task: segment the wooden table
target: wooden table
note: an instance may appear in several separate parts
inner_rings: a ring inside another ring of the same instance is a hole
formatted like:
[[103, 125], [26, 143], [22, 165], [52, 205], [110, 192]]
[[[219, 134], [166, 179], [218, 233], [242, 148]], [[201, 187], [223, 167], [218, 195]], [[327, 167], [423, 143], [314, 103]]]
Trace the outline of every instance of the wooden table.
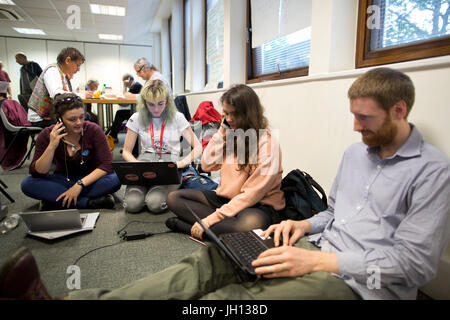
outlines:
[[[137, 99], [130, 99], [120, 98], [110, 99], [101, 97], [103, 98], [95, 98], [81, 99], [85, 103], [97, 104], [97, 108], [98, 114], [99, 124], [103, 130], [106, 130], [112, 125], [114, 116], [113, 111], [113, 104], [130, 104], [132, 108], [132, 113], [135, 108], [134, 108], [137, 103]], [[103, 109], [106, 105], [106, 124], [105, 122], [104, 109]]]

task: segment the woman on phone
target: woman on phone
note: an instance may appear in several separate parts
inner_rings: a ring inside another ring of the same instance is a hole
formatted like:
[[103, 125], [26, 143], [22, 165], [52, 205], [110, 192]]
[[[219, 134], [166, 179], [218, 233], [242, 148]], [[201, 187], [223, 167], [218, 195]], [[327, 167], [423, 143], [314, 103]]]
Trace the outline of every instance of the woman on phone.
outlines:
[[222, 95], [221, 100], [223, 108], [223, 122], [220, 129], [212, 138], [202, 154], [202, 169], [206, 172], [220, 170], [220, 183], [216, 191], [205, 191], [185, 189], [170, 193], [168, 199], [169, 208], [178, 217], [170, 218], [165, 222], [169, 228], [175, 231], [183, 231], [197, 238], [202, 239], [203, 229], [185, 206], [186, 203], [202, 220], [204, 224], [217, 234], [267, 228], [270, 225], [280, 221], [277, 211], [285, 207], [284, 193], [280, 190], [282, 178], [281, 151], [277, 140], [268, 128], [268, 121], [264, 114], [264, 110], [256, 93], [249, 87], [245, 85], [235, 85]]
[[[113, 208], [115, 204], [113, 193], [119, 189], [121, 185], [117, 175], [113, 172], [112, 161], [112, 155], [109, 149], [104, 133], [98, 125], [89, 121], [85, 121], [85, 112], [83, 103], [80, 97], [73, 93], [66, 93], [55, 96], [52, 117], [57, 123], [44, 129], [36, 140], [36, 147], [34, 157], [30, 166], [31, 177], [24, 178], [21, 185], [22, 190], [27, 196], [43, 201], [43, 209], [82, 208]], [[49, 172], [53, 163], [57, 166], [51, 175]]]
[[[167, 86], [160, 80], [149, 80], [142, 89], [138, 98], [137, 112], [132, 115], [127, 123], [127, 132], [122, 155], [124, 160], [129, 162], [144, 161], [150, 162], [171, 161], [176, 162], [177, 167], [181, 169], [187, 166], [195, 159], [201, 156], [202, 147], [186, 119], [177, 109]], [[167, 209], [167, 195], [169, 191], [178, 189], [180, 185], [170, 185], [168, 186], [154, 186], [150, 188], [143, 186], [127, 186], [123, 203], [128, 213], [139, 213], [145, 206], [153, 213], [159, 213]], [[193, 149], [188, 155], [180, 159], [181, 145], [181, 137], [189, 142]], [[133, 156], [132, 151], [137, 141], [140, 137], [140, 154], [137, 159]]]

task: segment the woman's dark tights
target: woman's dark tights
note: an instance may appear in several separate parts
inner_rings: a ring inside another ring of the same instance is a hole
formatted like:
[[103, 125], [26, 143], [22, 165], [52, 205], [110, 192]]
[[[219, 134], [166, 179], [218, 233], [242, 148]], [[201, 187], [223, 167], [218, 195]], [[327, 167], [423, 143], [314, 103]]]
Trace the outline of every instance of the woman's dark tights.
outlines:
[[[202, 191], [190, 189], [182, 189], [170, 193], [168, 197], [168, 205], [170, 210], [181, 220], [190, 226], [184, 226], [183, 231], [190, 234], [190, 229], [196, 221], [185, 205], [186, 202], [192, 210], [202, 219], [215, 212], [216, 208], [212, 207], [204, 195]], [[233, 217], [226, 218], [211, 226], [211, 230], [217, 235], [224, 233], [247, 231], [255, 229], [265, 229], [271, 224], [271, 220], [267, 213], [258, 208], [251, 207], [243, 210]]]

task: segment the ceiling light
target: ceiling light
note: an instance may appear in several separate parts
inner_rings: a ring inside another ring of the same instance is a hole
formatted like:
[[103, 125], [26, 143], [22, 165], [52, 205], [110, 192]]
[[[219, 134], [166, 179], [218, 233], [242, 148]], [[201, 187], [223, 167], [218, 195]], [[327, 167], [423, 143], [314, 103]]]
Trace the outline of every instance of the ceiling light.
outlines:
[[15, 3], [13, 1], [9, 0], [0, 0], [0, 4], [3, 5], [15, 5]]
[[13, 29], [18, 32], [22, 34], [29, 34], [42, 35], [46, 35], [46, 34], [43, 30], [39, 29], [20, 28], [18, 28], [14, 27]]
[[123, 36], [122, 35], [106, 34], [98, 34], [98, 35], [100, 39], [109, 40], [115, 40], [119, 41], [123, 40]]
[[126, 11], [125, 7], [115, 6], [111, 6], [95, 4], [90, 4], [91, 12], [95, 14], [109, 15], [116, 16], [125, 16], [126, 12]]

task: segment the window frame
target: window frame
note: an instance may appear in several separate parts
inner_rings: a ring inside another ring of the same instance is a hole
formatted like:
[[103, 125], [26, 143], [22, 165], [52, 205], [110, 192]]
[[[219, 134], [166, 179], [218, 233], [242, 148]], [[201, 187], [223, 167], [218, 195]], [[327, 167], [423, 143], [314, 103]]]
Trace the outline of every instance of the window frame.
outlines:
[[254, 66], [255, 60], [254, 51], [257, 49], [253, 49], [251, 45], [252, 41], [251, 22], [251, 1], [247, 0], [247, 24], [246, 59], [245, 63], [247, 72], [246, 73], [246, 84], [250, 84], [268, 81], [280, 80], [304, 76], [309, 76], [309, 66], [306, 66], [289, 70], [256, 76], [253, 76], [254, 72]]
[[371, 30], [366, 27], [366, 22], [369, 16], [366, 9], [373, 4], [373, 0], [359, 0], [358, 9], [357, 37], [356, 46], [356, 57], [355, 64], [356, 68], [361, 68], [400, 62], [410, 61], [446, 55], [450, 55], [450, 36], [445, 36], [441, 38], [426, 40], [410, 44], [406, 44], [379, 50], [370, 51], [370, 42]]

